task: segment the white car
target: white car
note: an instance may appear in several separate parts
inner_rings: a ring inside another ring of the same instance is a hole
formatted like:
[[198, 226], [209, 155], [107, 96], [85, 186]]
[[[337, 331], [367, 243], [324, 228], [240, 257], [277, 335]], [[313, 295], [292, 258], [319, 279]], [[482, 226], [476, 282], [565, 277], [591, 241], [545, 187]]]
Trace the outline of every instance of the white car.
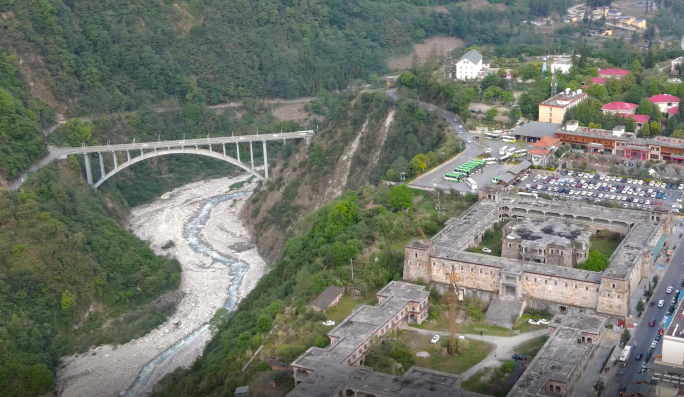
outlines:
[[542, 319], [538, 320], [539, 323], [544, 325], [548, 325], [550, 322], [549, 320], [545, 319]]
[[660, 300], [657, 305], [660, 309], [661, 308], [664, 306], [664, 300]]
[[616, 197], [616, 195], [612, 194], [610, 197], [611, 200], [614, 200]]
[[471, 139], [467, 139], [466, 141], [467, 143], [471, 143], [473, 141]]
[[331, 320], [330, 320], [323, 322], [323, 325], [329, 326], [333, 326], [335, 325], [335, 321]]
[[483, 247], [482, 250], [482, 252], [486, 253], [490, 253], [493, 251], [487, 247]]
[[585, 191], [581, 191], [581, 195], [584, 196], [588, 195], [587, 194], [587, 192]]
[[605, 180], [605, 176], [604, 175], [600, 175], [599, 178], [599, 180]]
[[483, 152], [487, 153], [491, 153], [492, 151], [492, 149], [490, 148], [488, 148]]
[[439, 341], [440, 337], [439, 335], [434, 335], [431, 340], [432, 345], [433, 344], [435, 344]]
[[668, 286], [667, 290], [666, 288], [666, 293], [668, 294], [672, 293], [673, 289], [673, 287], [672, 286]]
[[530, 174], [527, 173], [523, 174], [523, 175], [521, 179], [523, 180], [528, 178], [530, 176], [528, 175]]
[[634, 183], [633, 182], [633, 179], [629, 178], [628, 180], [627, 178], [627, 183], [630, 184]]
[[541, 323], [538, 321], [533, 319], [529, 319], [528, 322], [529, 324], [534, 325], [538, 325]]
[[646, 205], [650, 205], [651, 203], [651, 201], [650, 200], [646, 200], [644, 204]]
[[645, 191], [641, 190], [638, 195], [640, 197], [642, 197], [646, 194]]
[[604, 194], [600, 193], [598, 194], [598, 198], [603, 198], [604, 196]]
[[684, 190], [684, 184], [680, 184], [678, 188], [678, 190]]

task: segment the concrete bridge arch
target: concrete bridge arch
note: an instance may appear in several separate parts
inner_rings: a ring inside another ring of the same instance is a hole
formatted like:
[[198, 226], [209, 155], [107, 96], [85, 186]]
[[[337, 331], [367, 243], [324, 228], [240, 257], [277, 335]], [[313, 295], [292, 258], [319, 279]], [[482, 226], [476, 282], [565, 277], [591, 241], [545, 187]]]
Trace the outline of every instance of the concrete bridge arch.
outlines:
[[[129, 159], [125, 162], [120, 164], [116, 164], [115, 168], [106, 173], [103, 174], [100, 180], [93, 184], [93, 188], [97, 188], [110, 178], [122, 170], [132, 165], [154, 157], [175, 154], [182, 154], [199, 155], [213, 158], [224, 161], [239, 167], [253, 175], [260, 180], [264, 179], [263, 175], [258, 174], [254, 169], [232, 157], [204, 149], [187, 150], [183, 149], [170, 149], [168, 150], [147, 152], [135, 157]], [[89, 167], [89, 160], [86, 161], [86, 167]], [[116, 152], [111, 153], [116, 157]], [[85, 154], [86, 160], [89, 154]]]

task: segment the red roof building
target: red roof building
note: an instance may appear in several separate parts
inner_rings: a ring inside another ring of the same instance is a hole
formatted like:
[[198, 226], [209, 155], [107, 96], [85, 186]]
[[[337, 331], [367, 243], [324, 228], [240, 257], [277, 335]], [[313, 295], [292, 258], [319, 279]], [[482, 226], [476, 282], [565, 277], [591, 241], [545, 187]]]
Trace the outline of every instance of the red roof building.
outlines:
[[681, 98], [672, 95], [666, 94], [658, 94], [648, 98], [652, 103], [657, 105], [662, 113], [668, 112], [671, 107], [677, 107]]
[[676, 107], [669, 108], [667, 111], [667, 112], [669, 116], [676, 115], [677, 115], [678, 111], [678, 106], [674, 106]]
[[618, 69], [602, 69], [598, 71], [599, 78], [600, 77], [609, 78], [614, 77], [612, 78], [620, 79], [628, 74], [629, 72], [628, 70]]
[[595, 84], [604, 85], [605, 83], [606, 78], [604, 77], [592, 77], [590, 81], [592, 83], [590, 84]]
[[603, 114], [616, 114], [614, 113], [623, 114], [634, 114], [635, 110], [639, 107], [637, 104], [621, 102], [612, 102], [604, 105], [602, 108]]
[[561, 143], [560, 139], [549, 137], [551, 136], [543, 136], [539, 141], [531, 143], [530, 145], [536, 148], [541, 149], [549, 150], [550, 149], [554, 149], [560, 146], [562, 144]]
[[625, 117], [627, 117], [632, 118], [637, 124], [638, 125], [642, 125], [650, 120], [650, 116], [648, 115], [642, 115], [632, 114]]

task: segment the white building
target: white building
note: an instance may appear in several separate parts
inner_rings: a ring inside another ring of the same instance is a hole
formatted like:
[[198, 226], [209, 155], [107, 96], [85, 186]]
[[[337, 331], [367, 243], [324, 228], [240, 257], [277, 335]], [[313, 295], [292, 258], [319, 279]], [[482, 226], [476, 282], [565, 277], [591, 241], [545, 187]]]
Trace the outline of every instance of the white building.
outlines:
[[477, 78], [478, 74], [483, 68], [482, 56], [477, 50], [473, 49], [466, 53], [460, 58], [456, 64], [456, 79], [460, 80], [464, 80], [473, 79]]
[[555, 57], [553, 61], [550, 66], [550, 71], [557, 73], [565, 74], [569, 73], [570, 69], [572, 66], [572, 59], [568, 57], [568, 58]]

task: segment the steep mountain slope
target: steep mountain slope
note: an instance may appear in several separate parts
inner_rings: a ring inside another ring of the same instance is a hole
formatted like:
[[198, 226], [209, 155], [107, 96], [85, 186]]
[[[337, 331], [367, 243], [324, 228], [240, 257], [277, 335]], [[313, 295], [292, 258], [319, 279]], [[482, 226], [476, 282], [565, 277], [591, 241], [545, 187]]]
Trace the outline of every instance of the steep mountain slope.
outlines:
[[416, 101], [404, 101], [396, 107], [382, 91], [371, 94], [364, 93], [350, 103], [349, 98], [337, 97], [328, 99], [330, 124], [315, 135], [309, 145], [300, 145], [298, 151], [278, 165], [273, 172], [273, 181], [255, 193], [244, 209], [244, 219], [252, 228], [262, 256], [272, 260], [277, 258], [288, 239], [303, 232], [303, 219], [309, 214], [327, 204], [347, 190], [359, 190], [368, 183], [376, 184], [391, 162], [401, 163], [397, 169], [406, 173], [409, 160], [440, 146], [449, 139], [454, 139], [452, 131], [438, 115], [420, 110]]

